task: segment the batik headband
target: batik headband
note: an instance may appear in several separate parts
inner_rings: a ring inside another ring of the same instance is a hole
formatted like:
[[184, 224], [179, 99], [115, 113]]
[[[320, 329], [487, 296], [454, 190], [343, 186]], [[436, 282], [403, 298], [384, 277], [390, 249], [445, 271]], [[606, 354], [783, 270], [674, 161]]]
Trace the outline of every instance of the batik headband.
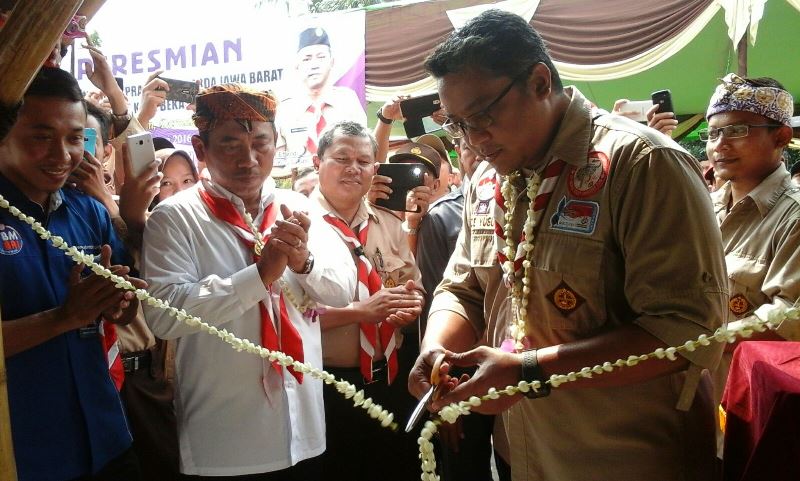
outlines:
[[225, 84], [210, 87], [196, 96], [196, 112], [192, 118], [198, 130], [202, 132], [213, 129], [219, 121], [231, 120], [244, 121], [248, 126], [251, 121], [274, 122], [277, 102], [273, 92], [261, 92], [249, 89], [236, 84]]
[[731, 73], [721, 79], [722, 84], [718, 85], [711, 99], [706, 115], [706, 119], [721, 112], [740, 111], [751, 112], [766, 117], [789, 127], [793, 111], [793, 99], [790, 93], [780, 88], [753, 86], [737, 75]]

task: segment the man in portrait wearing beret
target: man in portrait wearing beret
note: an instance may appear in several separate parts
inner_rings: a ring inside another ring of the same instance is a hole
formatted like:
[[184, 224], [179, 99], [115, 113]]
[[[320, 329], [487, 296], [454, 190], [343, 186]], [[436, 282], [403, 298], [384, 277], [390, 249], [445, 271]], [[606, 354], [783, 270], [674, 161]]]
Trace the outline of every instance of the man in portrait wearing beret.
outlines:
[[[347, 120], [354, 121], [366, 126], [366, 116], [363, 106], [352, 89], [333, 85], [337, 79], [331, 77], [334, 62], [329, 35], [325, 30], [319, 27], [311, 27], [300, 32], [295, 67], [297, 75], [303, 86], [291, 97], [283, 99], [279, 105], [276, 122], [279, 129], [278, 147], [279, 153], [276, 159], [276, 167], [290, 168], [296, 166], [311, 165], [313, 155], [317, 153], [317, 147], [319, 138], [325, 130], [340, 121]], [[276, 170], [272, 176], [280, 175]]]

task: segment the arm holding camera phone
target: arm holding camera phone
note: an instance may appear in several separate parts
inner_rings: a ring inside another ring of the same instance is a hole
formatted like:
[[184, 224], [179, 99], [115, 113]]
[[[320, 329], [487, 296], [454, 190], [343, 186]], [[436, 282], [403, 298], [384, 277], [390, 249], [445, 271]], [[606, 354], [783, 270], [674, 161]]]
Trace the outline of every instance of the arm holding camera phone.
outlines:
[[99, 49], [91, 45], [84, 44], [83, 47], [87, 49], [92, 59], [92, 63], [86, 66], [87, 76], [92, 83], [107, 97], [111, 110], [114, 127], [114, 132], [121, 132], [126, 129], [130, 120], [128, 113], [128, 109], [127, 100], [122, 90], [114, 77], [109, 64], [106, 58]]
[[149, 76], [145, 84], [142, 89], [140, 100], [140, 108], [136, 115], [139, 122], [142, 126], [147, 126], [155, 115], [158, 109], [166, 100], [167, 91], [169, 90], [169, 85], [159, 77], [163, 72], [163, 70], [158, 70]]
[[659, 112], [659, 105], [653, 105], [653, 107], [647, 111], [648, 126], [657, 130], [668, 136], [677, 128], [678, 122], [675, 116], [674, 112]]
[[[407, 95], [400, 95], [385, 103], [377, 112], [379, 119], [373, 132], [373, 134], [377, 142], [378, 146], [376, 157], [376, 161], [380, 163], [386, 162], [389, 145], [389, 140], [393, 123], [395, 121], [401, 121], [404, 119], [400, 105], [402, 100], [409, 98]], [[388, 123], [382, 119], [388, 120]]]

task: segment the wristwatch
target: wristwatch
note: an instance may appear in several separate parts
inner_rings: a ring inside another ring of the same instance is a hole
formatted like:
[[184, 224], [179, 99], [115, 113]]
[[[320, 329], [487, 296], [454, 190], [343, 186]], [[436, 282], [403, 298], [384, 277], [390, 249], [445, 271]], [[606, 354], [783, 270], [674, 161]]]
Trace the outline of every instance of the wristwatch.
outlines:
[[383, 116], [382, 111], [382, 106], [376, 113], [377, 118], [383, 123], [389, 125], [393, 124], [393, 119], [389, 119]]
[[537, 349], [531, 349], [523, 352], [522, 364], [521, 369], [522, 374], [521, 379], [526, 382], [540, 381], [541, 386], [537, 391], [532, 388], [523, 394], [529, 398], [539, 398], [548, 396], [551, 391], [550, 385], [545, 383], [547, 379], [538, 362], [537, 353]]
[[314, 257], [310, 251], [304, 264], [302, 270], [296, 271], [289, 266], [289, 269], [296, 274], [305, 275], [309, 274], [312, 270], [314, 265]]

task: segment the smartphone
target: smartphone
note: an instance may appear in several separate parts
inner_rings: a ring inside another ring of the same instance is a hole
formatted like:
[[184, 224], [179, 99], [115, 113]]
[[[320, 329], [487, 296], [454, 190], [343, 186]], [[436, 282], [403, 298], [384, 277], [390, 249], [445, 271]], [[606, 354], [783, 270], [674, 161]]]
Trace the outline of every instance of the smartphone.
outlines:
[[169, 89], [166, 93], [166, 99], [190, 104], [195, 102], [195, 98], [199, 92], [199, 87], [195, 81], [188, 81], [159, 77], [160, 79], [165, 81], [169, 85]]
[[431, 119], [431, 114], [441, 108], [441, 104], [438, 93], [431, 94], [407, 99], [401, 101], [400, 106], [402, 113], [405, 118], [404, 125], [405, 131], [408, 138], [412, 138], [438, 130], [442, 127]]
[[656, 112], [675, 112], [672, 101], [671, 92], [667, 88], [666, 90], [662, 90], [652, 93], [651, 97], [653, 105], [658, 105], [659, 107]]
[[124, 81], [123, 77], [114, 77], [116, 82], [121, 90], [124, 90]]
[[152, 137], [149, 131], [142, 133], [129, 136], [126, 140], [129, 158], [134, 176], [139, 176], [149, 164], [155, 160], [155, 152]]
[[649, 109], [653, 107], [653, 102], [649, 100], [645, 100], [643, 101], [628, 101], [620, 106], [620, 112], [630, 113], [629, 119], [639, 122], [647, 122], [647, 113]]
[[424, 174], [427, 170], [423, 164], [413, 163], [383, 163], [378, 166], [377, 174], [392, 178], [392, 182], [390, 185], [392, 192], [388, 199], [377, 199], [375, 204], [395, 211], [408, 211], [406, 208], [406, 200], [408, 192], [416, 187], [424, 185]]
[[84, 150], [94, 156], [96, 155], [96, 146], [97, 134], [95, 128], [84, 128]]

